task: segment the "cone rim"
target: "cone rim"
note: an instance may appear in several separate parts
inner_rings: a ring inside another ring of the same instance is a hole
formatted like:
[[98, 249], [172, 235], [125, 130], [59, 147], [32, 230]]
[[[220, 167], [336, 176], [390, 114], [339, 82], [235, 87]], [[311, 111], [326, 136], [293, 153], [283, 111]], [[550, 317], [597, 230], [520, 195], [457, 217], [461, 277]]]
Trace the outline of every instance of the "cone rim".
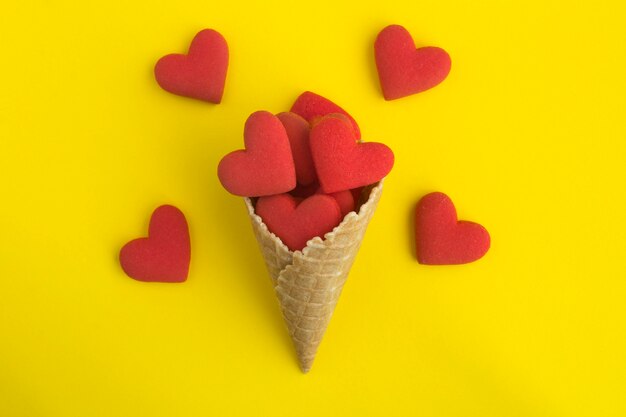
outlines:
[[292, 251], [285, 245], [279, 237], [270, 231], [260, 216], [256, 213], [250, 197], [244, 197], [244, 199], [248, 213], [260, 226], [262, 230], [268, 234], [279, 246], [291, 255], [293, 255], [299, 252], [305, 257], [310, 249], [324, 244], [323, 242], [332, 238], [346, 222], [355, 217], [358, 217], [365, 214], [366, 210], [369, 210], [371, 206], [376, 199], [375, 196], [381, 193], [384, 179], [366, 187], [371, 187], [369, 197], [360, 207], [358, 213], [354, 211], [347, 213], [339, 224], [330, 231], [323, 235], [323, 240], [320, 236], [316, 236], [307, 241], [306, 245], [302, 250]]

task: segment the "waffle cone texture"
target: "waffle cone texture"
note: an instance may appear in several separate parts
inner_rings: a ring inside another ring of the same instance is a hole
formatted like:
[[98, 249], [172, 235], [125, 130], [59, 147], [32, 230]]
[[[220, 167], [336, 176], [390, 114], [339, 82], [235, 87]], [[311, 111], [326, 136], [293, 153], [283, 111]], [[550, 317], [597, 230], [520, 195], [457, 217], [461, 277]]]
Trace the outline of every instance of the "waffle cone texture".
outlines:
[[253, 200], [244, 198], [255, 235], [262, 253], [278, 299], [282, 313], [295, 347], [301, 369], [306, 373], [311, 369], [317, 350], [328, 325], [371, 218], [375, 211], [382, 192], [382, 181], [363, 191], [362, 197], [367, 199], [360, 207], [358, 212], [349, 212], [340, 224], [324, 236], [323, 240], [319, 237], [312, 238], [302, 251], [290, 251], [277, 236], [270, 232], [259, 216], [255, 214]]

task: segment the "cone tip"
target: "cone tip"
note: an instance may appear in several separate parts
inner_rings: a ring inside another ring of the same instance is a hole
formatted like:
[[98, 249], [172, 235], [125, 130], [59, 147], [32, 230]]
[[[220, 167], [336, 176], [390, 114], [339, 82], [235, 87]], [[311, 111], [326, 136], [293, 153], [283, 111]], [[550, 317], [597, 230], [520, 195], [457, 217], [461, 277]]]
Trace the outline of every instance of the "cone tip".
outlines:
[[298, 352], [298, 360], [299, 366], [301, 370], [304, 374], [306, 374], [311, 370], [314, 360], [314, 355], [313, 357], [307, 356], [309, 357], [304, 357], [300, 355], [300, 352]]

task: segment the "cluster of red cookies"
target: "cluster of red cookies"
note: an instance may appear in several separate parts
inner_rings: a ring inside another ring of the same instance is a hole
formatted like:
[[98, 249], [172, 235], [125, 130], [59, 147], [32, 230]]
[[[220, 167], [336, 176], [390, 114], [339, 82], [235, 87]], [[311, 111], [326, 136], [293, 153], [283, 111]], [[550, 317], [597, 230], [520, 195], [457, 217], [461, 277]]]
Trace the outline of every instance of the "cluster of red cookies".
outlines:
[[276, 115], [263, 111], [253, 113], [246, 122], [244, 132], [245, 150], [234, 151], [223, 158], [218, 167], [218, 176], [223, 186], [232, 194], [247, 197], [257, 197], [256, 212], [263, 219], [269, 230], [279, 237], [291, 251], [302, 250], [310, 239], [316, 236], [322, 236], [338, 225], [346, 214], [354, 210], [362, 187], [378, 182], [387, 175], [393, 166], [394, 158], [392, 151], [385, 144], [361, 141], [359, 128], [354, 119], [338, 106], [325, 98], [310, 92], [305, 92], [296, 101], [290, 111]]
[[[347, 213], [357, 210], [362, 187], [378, 182], [392, 169], [394, 157], [388, 146], [373, 142], [362, 143], [360, 129], [355, 120], [339, 106], [316, 94], [306, 92], [297, 99], [290, 111], [274, 115], [268, 112], [254, 112], [246, 122], [244, 132], [245, 150], [234, 151], [223, 158], [218, 167], [218, 176], [224, 187], [232, 194], [256, 198], [255, 209], [270, 230], [280, 238], [292, 251], [301, 250], [312, 237], [322, 236], [338, 225]], [[453, 202], [444, 193], [432, 193], [423, 197], [417, 205], [415, 213], [416, 256], [420, 263], [435, 265], [468, 263], [480, 258], [489, 250], [490, 240], [487, 230], [476, 222], [458, 221]], [[378, 34], [374, 47], [375, 59], [382, 93], [386, 100], [397, 99], [435, 87], [446, 78], [450, 70], [450, 58], [444, 49], [433, 47], [417, 48], [409, 32], [400, 25], [390, 25]], [[190, 259], [190, 241], [187, 223], [182, 211], [168, 205], [155, 209], [150, 222], [149, 237], [136, 239], [125, 245], [120, 252], [120, 261], [123, 269], [131, 277], [144, 281], [181, 282], [187, 278]], [[155, 66], [155, 78], [162, 88], [172, 93], [213, 103], [220, 103], [223, 95], [229, 57], [227, 42], [216, 30], [207, 29], [198, 33], [191, 43], [188, 54], [170, 54], [160, 59]]]

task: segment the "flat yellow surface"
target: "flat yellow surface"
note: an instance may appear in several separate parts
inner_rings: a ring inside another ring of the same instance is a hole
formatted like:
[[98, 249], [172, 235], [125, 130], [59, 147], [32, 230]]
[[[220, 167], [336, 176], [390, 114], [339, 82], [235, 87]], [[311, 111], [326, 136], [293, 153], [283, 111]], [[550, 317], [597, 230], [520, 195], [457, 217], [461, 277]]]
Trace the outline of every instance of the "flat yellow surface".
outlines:
[[[182, 2], [21, 1], [3, 5], [0, 15], [0, 179], [0, 417], [100, 416], [626, 416], [626, 122], [626, 9], [621, 1], [440, 2], [260, 2], [191, 0]], [[359, 121], [365, 140], [386, 142], [395, 152], [397, 161], [310, 375], [301, 373], [241, 200], [226, 193], [217, 180], [216, 167], [221, 156], [242, 146], [243, 122], [255, 110], [284, 111], [303, 90], [313, 90], [341, 104]], [[430, 191], [445, 191], [455, 202], [461, 218], [483, 223], [492, 235], [492, 249], [481, 261], [464, 266], [428, 267], [417, 264], [413, 252], [412, 211], [419, 197]], [[127, 278], [117, 263], [118, 250], [129, 240], [146, 234], [151, 210], [169, 202], [185, 212], [191, 229], [192, 259], [189, 280], [183, 284], [146, 284]], [[431, 91], [392, 102], [382, 100], [373, 59], [373, 42], [378, 31], [392, 22], [406, 26], [419, 46], [438, 45], [449, 51], [454, 65], [447, 81]], [[231, 57], [223, 103], [217, 106], [171, 95], [159, 89], [151, 73], [157, 58], [170, 52], [185, 52], [195, 32], [213, 27], [228, 39]]]

